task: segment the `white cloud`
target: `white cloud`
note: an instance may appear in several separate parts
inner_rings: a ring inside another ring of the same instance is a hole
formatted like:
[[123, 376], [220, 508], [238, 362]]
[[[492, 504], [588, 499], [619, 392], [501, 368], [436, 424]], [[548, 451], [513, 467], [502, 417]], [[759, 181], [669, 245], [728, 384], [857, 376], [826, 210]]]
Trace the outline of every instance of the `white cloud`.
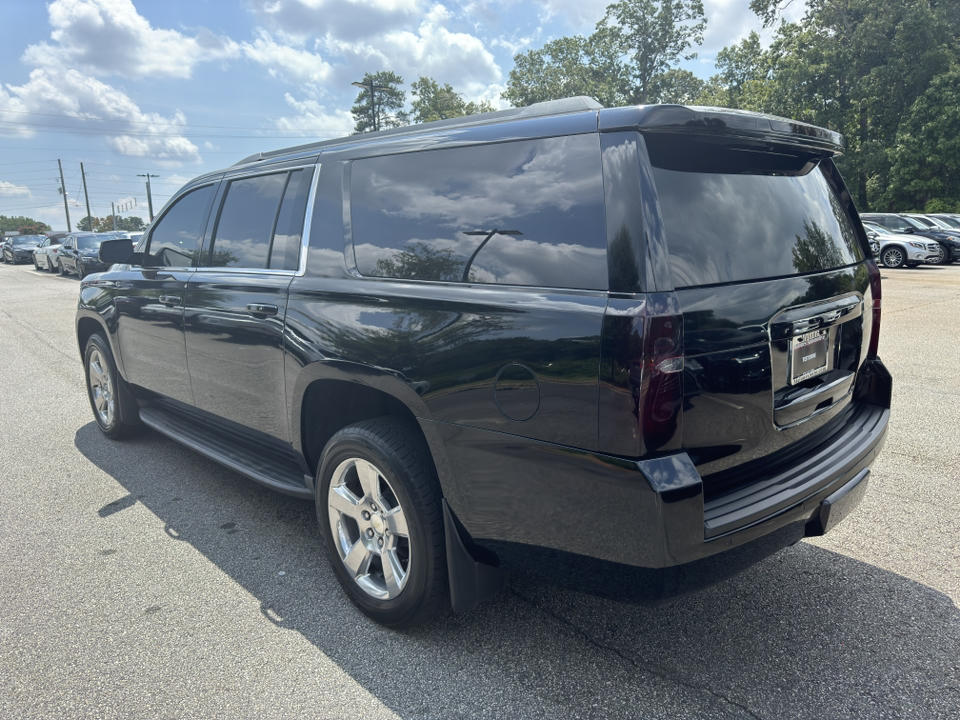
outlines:
[[299, 48], [278, 43], [265, 30], [260, 30], [257, 37], [253, 43], [243, 43], [241, 47], [244, 55], [266, 67], [272, 76], [279, 76], [295, 83], [309, 82], [316, 83], [326, 82], [331, 76], [331, 66], [321, 56]]
[[276, 121], [276, 126], [282, 130], [302, 132], [305, 140], [322, 140], [347, 136], [352, 133], [355, 123], [353, 116], [349, 110], [329, 110], [317, 101], [312, 99], [298, 100], [288, 93], [284, 95], [286, 103], [295, 110], [296, 114], [292, 116], [282, 117]]
[[[170, 117], [141, 111], [131, 98], [121, 91], [75, 69], [66, 69], [46, 66], [34, 69], [23, 86], [0, 86], [0, 100], [7, 111], [52, 114], [69, 116], [71, 120], [62, 120], [57, 123], [81, 132], [93, 129], [104, 130], [106, 120], [111, 136], [108, 142], [123, 155], [148, 156], [159, 160], [193, 162], [200, 159], [198, 148], [188, 139], [176, 134], [177, 128], [186, 124], [186, 118], [178, 110]], [[22, 121], [23, 116], [8, 112], [2, 114], [4, 118]], [[29, 136], [33, 134], [27, 127], [20, 133]]]
[[344, 42], [328, 41], [333, 52], [344, 57], [348, 66], [358, 68], [375, 66], [394, 70], [410, 83], [420, 76], [429, 76], [441, 83], [449, 82], [467, 97], [482, 97], [489, 86], [500, 81], [503, 76], [500, 67], [481, 39], [466, 33], [449, 31], [446, 26], [452, 17], [444, 5], [436, 4], [430, 8], [415, 32], [407, 30], [393, 30], [371, 42], [353, 44]]
[[28, 187], [16, 185], [10, 182], [0, 180], [0, 196], [9, 197], [29, 197], [31, 193]]
[[189, 78], [195, 63], [237, 57], [240, 47], [233, 41], [201, 28], [191, 37], [175, 30], [153, 28], [147, 20], [138, 13], [131, 0], [56, 0], [47, 7], [52, 28], [52, 44], [46, 42], [29, 46], [22, 57], [25, 62], [34, 66], [59, 65], [83, 69], [89, 73], [117, 74], [132, 77], [166, 77]]
[[257, 16], [278, 32], [301, 41], [309, 36], [322, 37], [334, 37], [351, 42], [378, 35], [414, 18], [422, 12], [423, 0], [251, 0]]

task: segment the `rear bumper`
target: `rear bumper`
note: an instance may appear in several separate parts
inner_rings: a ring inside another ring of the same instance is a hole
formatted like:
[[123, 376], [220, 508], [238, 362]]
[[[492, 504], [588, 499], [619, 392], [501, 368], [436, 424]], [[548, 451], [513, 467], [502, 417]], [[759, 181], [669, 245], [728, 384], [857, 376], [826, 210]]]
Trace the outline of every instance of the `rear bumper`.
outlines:
[[[517, 439], [511, 459], [501, 463], [476, 453], [484, 444], [482, 437], [460, 429], [443, 438], [454, 470], [463, 468], [463, 482], [443, 491], [472, 540], [498, 554], [500, 566], [536, 575], [556, 584], [608, 597], [656, 604], [715, 583], [808, 536], [823, 534], [858, 506], [868, 484], [869, 466], [884, 445], [889, 420], [890, 376], [878, 359], [860, 370], [852, 403], [839, 415], [813, 435], [810, 442], [750, 464], [747, 482], [714, 496], [685, 452], [650, 460], [631, 462], [590, 453], [582, 453]], [[478, 477], [479, 462], [487, 468]]]

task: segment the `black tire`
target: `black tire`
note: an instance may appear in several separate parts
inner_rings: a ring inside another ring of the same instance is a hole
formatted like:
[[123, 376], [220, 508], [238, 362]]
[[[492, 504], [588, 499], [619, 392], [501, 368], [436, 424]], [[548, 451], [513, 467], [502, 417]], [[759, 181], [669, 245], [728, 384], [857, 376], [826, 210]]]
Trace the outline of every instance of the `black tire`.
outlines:
[[35, 270], [39, 272], [41, 268], [40, 267], [38, 262], [35, 256], [34, 255], [33, 261], [34, 267], [35, 265]]
[[324, 449], [317, 475], [316, 505], [319, 524], [333, 571], [352, 602], [373, 620], [391, 628], [409, 628], [428, 621], [445, 609], [448, 589], [441, 493], [430, 454], [419, 434], [394, 418], [379, 418], [343, 428], [331, 438]]
[[83, 265], [82, 261], [78, 259], [76, 267], [78, 277], [81, 281], [85, 276], [87, 274]]
[[99, 428], [104, 435], [113, 439], [120, 439], [130, 434], [134, 427], [121, 421], [120, 412], [119, 382], [123, 382], [118, 375], [109, 345], [100, 334], [92, 334], [87, 342], [84, 354], [84, 372], [88, 396], [95, 419]]
[[939, 243], [941, 250], [941, 256], [936, 264], [941, 265], [949, 265], [951, 262], [951, 249], [947, 246]]
[[58, 269], [56, 264], [53, 259], [48, 256], [47, 261], [47, 268], [50, 273], [57, 273]]
[[63, 260], [58, 260], [57, 267], [58, 265], [58, 271], [59, 275], [65, 277], [68, 273], [62, 261]]
[[906, 262], [906, 254], [904, 250], [897, 246], [888, 246], [881, 251], [881, 261], [884, 266], [888, 268], [900, 268], [905, 266]]

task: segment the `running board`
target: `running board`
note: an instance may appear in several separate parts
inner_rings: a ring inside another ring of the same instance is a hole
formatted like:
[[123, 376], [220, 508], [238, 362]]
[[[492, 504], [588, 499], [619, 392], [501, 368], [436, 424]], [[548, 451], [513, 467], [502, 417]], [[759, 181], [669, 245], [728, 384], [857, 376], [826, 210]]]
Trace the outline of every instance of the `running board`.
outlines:
[[308, 479], [298, 466], [293, 456], [285, 457], [283, 453], [263, 443], [250, 442], [248, 438], [233, 438], [194, 418], [153, 405], [140, 408], [140, 418], [145, 425], [218, 463], [274, 490], [290, 495], [313, 500], [313, 492]]

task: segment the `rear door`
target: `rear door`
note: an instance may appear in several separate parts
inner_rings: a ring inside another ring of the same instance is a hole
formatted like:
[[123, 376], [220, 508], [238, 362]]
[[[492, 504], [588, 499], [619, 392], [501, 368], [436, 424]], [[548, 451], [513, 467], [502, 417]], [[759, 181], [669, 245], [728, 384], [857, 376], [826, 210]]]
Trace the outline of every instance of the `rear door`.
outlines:
[[667, 243], [670, 272], [683, 317], [684, 353], [682, 439], [701, 475], [734, 467], [769, 454], [800, 439], [839, 413], [850, 402], [856, 372], [864, 353], [864, 298], [869, 286], [865, 247], [851, 217], [852, 205], [831, 160], [796, 150], [746, 147], [717, 139], [645, 134]]
[[198, 269], [186, 282], [184, 325], [187, 357], [196, 407], [285, 441], [289, 439], [284, 384], [283, 329], [289, 284], [299, 267], [304, 217], [315, 168], [310, 166], [228, 176], [224, 179]]

